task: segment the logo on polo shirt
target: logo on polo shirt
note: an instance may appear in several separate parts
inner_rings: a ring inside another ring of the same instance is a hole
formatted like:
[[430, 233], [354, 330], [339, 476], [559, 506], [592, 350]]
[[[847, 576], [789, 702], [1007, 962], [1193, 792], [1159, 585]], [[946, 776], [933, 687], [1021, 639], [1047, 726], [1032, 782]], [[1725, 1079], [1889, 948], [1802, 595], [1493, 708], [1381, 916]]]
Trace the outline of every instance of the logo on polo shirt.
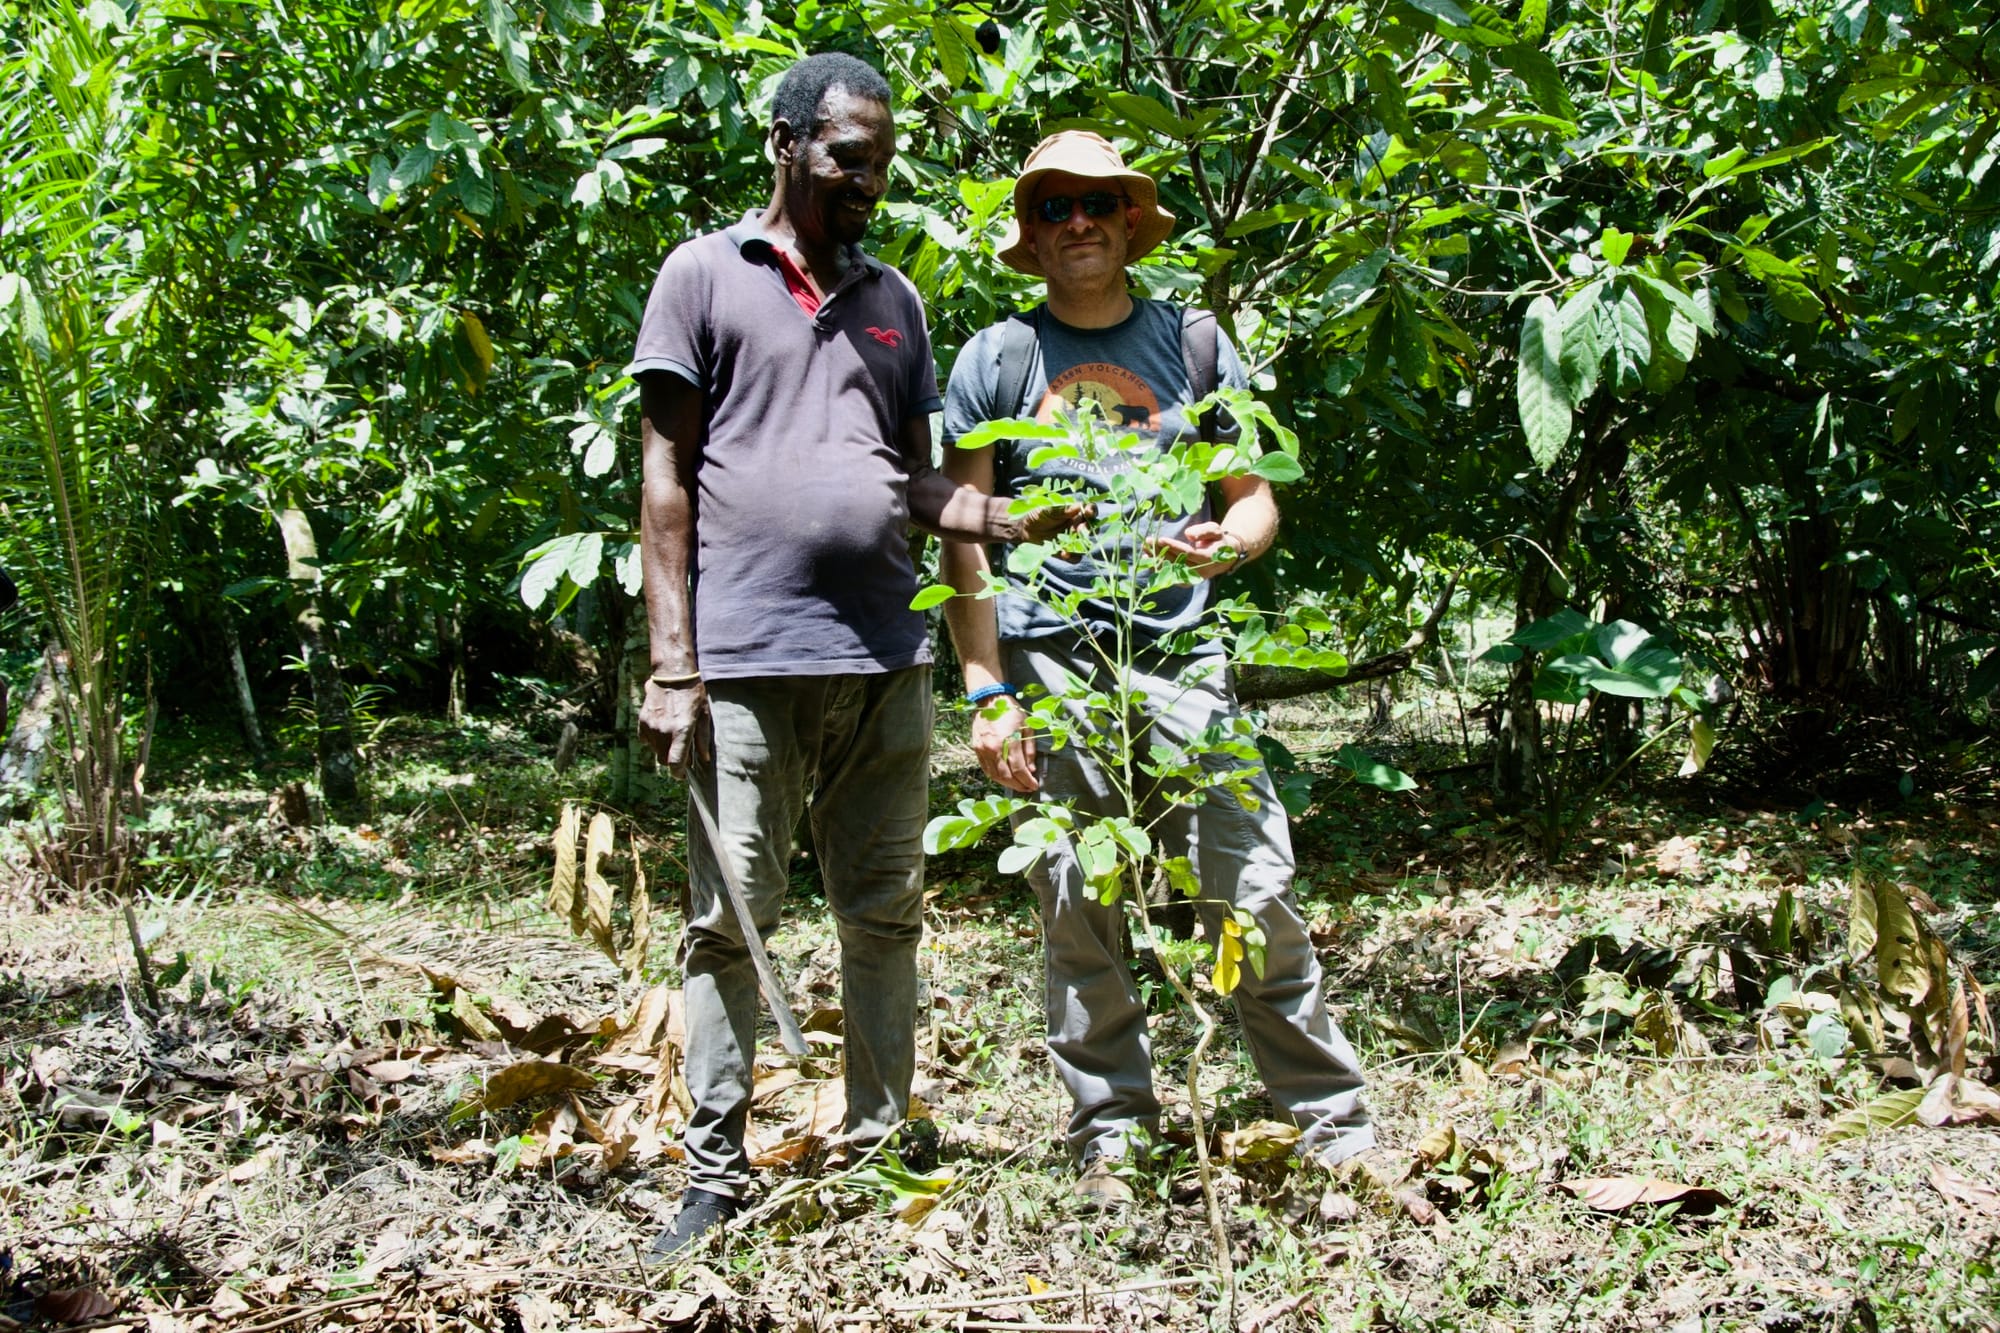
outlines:
[[902, 335], [900, 331], [893, 329], [884, 329], [874, 326], [868, 326], [865, 331], [872, 336], [879, 342], [893, 349], [899, 346]]

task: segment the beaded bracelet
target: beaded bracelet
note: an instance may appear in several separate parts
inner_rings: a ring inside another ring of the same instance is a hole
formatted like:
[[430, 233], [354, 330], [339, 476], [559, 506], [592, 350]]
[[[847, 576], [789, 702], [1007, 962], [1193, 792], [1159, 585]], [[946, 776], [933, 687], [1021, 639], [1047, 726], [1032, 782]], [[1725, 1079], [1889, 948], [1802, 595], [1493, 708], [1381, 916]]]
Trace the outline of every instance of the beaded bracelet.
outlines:
[[1017, 688], [1009, 683], [1002, 682], [986, 685], [969, 692], [966, 696], [966, 703], [976, 705], [1000, 696], [1016, 697], [1018, 693]]

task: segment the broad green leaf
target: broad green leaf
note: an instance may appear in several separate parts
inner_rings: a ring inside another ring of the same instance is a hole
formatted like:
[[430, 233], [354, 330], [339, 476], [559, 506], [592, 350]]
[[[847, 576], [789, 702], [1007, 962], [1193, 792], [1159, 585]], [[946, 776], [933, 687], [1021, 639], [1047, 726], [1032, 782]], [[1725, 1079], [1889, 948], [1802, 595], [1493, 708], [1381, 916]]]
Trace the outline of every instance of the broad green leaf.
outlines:
[[[551, 539], [530, 550], [523, 559], [524, 568], [521, 586], [521, 599], [531, 609], [539, 611], [551, 592], [559, 587], [588, 543], [592, 556], [592, 565], [586, 580], [595, 576], [597, 559], [601, 558], [601, 535], [593, 533], [570, 533]], [[565, 600], [551, 611], [560, 611]]]
[[643, 589], [643, 554], [641, 546], [635, 541], [626, 545], [613, 560], [614, 575], [622, 591], [629, 597], [638, 597]]
[[1794, 322], [1817, 324], [1824, 312], [1823, 303], [1808, 283], [1802, 270], [1794, 263], [1756, 246], [1742, 246], [1739, 251], [1751, 273], [1762, 282], [1775, 307], [1781, 315]]
[[1343, 745], [1333, 758], [1335, 765], [1352, 773], [1361, 782], [1388, 792], [1413, 791], [1418, 785], [1414, 778], [1352, 745]]
[[1838, 141], [1838, 136], [1826, 135], [1753, 157], [1745, 157], [1741, 147], [1711, 159], [1703, 166], [1703, 175], [1711, 179], [1726, 179], [1761, 171], [1808, 155]]
[[1653, 353], [1645, 308], [1637, 293], [1628, 286], [1618, 285], [1610, 298], [1602, 330], [1607, 336], [1612, 392], [1620, 398], [1635, 394], [1643, 385], [1645, 371]]
[[1141, 127], [1172, 142], [1183, 143], [1191, 141], [1195, 136], [1194, 128], [1174, 115], [1168, 108], [1152, 97], [1133, 92], [1106, 92], [1102, 99], [1105, 105], [1128, 123]]
[[1531, 43], [1540, 43], [1545, 31], [1549, 0], [1522, 0], [1519, 22], [1524, 42]]
[[927, 855], [936, 856], [948, 851], [962, 849], [976, 843], [980, 830], [976, 821], [959, 815], [941, 815], [930, 820], [923, 831], [923, 846]]
[[1058, 423], [1042, 423], [1030, 418], [1011, 418], [983, 422], [955, 440], [956, 447], [967, 449], [984, 448], [1004, 439], [1068, 440], [1068, 428]]
[[[1526, 86], [1537, 107], [1548, 115], [1565, 122], [1574, 122], [1576, 115], [1575, 108], [1556, 66], [1547, 54], [1529, 44], [1504, 47], [1496, 55]], [[1522, 23], [1526, 26], [1525, 10]]]
[[460, 171], [453, 182], [453, 188], [466, 211], [476, 217], [487, 217], [492, 215], [496, 200], [496, 190], [491, 178], [468, 167]]
[[436, 153], [442, 153], [454, 149], [464, 149], [476, 154], [483, 144], [478, 131], [471, 126], [442, 112], [434, 112], [429, 119], [426, 135], [426, 146]]
[[1289, 484], [1302, 479], [1305, 474], [1303, 466], [1296, 459], [1285, 453], [1272, 452], [1259, 456], [1250, 468], [1251, 473], [1275, 484]]
[[1321, 206], [1298, 203], [1286, 203], [1269, 208], [1246, 214], [1230, 225], [1225, 234], [1232, 238], [1244, 236], [1284, 223], [1328, 216], [1331, 210]]
[[1574, 294], [1562, 307], [1560, 363], [1563, 381], [1573, 407], [1586, 401], [1595, 391], [1606, 342], [1603, 333], [1605, 316], [1600, 300], [1604, 287], [1601, 282], [1593, 282]]
[[1429, 386], [1435, 382], [1432, 353], [1424, 334], [1424, 323], [1413, 300], [1399, 291], [1393, 307], [1392, 343], [1397, 371], [1406, 386], [1412, 389]]
[[1383, 271], [1391, 257], [1390, 251], [1384, 248], [1375, 250], [1368, 257], [1344, 270], [1333, 280], [1321, 297], [1321, 307], [1327, 320], [1338, 320], [1359, 309], [1374, 294]]
[[1523, 320], [1517, 364], [1517, 405], [1531, 455], [1538, 466], [1547, 469], [1552, 465], [1567, 442], [1572, 426], [1572, 405], [1561, 367], [1562, 340], [1560, 315], [1553, 301], [1545, 295], [1534, 298]]
[[972, 67], [972, 58], [956, 20], [946, 13], [938, 13], [931, 21], [932, 47], [948, 86], [955, 89], [963, 85]]
[[1458, 28], [1471, 28], [1474, 20], [1465, 10], [1451, 0], [1404, 0], [1410, 7]]
[[950, 586], [942, 584], [931, 584], [920, 589], [910, 602], [910, 609], [916, 611], [924, 611], [950, 600], [957, 593]]
[[486, 27], [494, 46], [501, 58], [503, 70], [509, 81], [524, 91], [531, 88], [529, 47], [521, 35], [515, 10], [507, 0], [484, 0]]
[[1634, 237], [1629, 233], [1624, 232], [1615, 227], [1606, 227], [1599, 237], [1600, 252], [1607, 264], [1615, 267], [1623, 264], [1630, 250]]
[[997, 859], [996, 867], [1001, 874], [1022, 874], [1041, 860], [1045, 853], [1042, 848], [1021, 845], [1017, 843], [1008, 846], [1002, 850]]
[[1591, 630], [1591, 623], [1579, 612], [1571, 608], [1564, 608], [1550, 617], [1534, 622], [1510, 635], [1506, 642], [1539, 652], [1574, 652], [1582, 647]]
[[407, 150], [390, 174], [387, 183], [391, 192], [402, 195], [416, 185], [429, 180], [436, 166], [436, 153], [425, 144], [417, 144]]
[[1532, 683], [1532, 694], [1538, 700], [1572, 706], [1580, 704], [1589, 696], [1587, 678], [1599, 665], [1594, 659], [1580, 653], [1568, 653], [1549, 658], [1540, 665]]
[[1678, 655], [1663, 647], [1653, 647], [1641, 650], [1615, 664], [1590, 661], [1579, 676], [1590, 689], [1622, 698], [1659, 699], [1667, 697], [1679, 682], [1682, 662]]

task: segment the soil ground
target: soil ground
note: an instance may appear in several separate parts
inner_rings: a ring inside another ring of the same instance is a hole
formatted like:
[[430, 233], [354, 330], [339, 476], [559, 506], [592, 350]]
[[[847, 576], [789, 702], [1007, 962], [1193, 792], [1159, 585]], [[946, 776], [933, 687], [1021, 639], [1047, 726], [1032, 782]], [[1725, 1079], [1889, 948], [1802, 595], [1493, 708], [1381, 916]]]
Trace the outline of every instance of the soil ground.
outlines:
[[[808, 850], [798, 855], [791, 913], [771, 948], [815, 1039], [809, 1057], [789, 1061], [765, 1032], [754, 1127], [764, 1190], [748, 1222], [674, 1268], [638, 1261], [677, 1199], [676, 812], [614, 813], [615, 952], [625, 941], [635, 838], [655, 909], [636, 975], [546, 909], [560, 803], [600, 810], [601, 769], [553, 773], [546, 737], [494, 720], [452, 734], [399, 720], [377, 738], [370, 823], [301, 828], [222, 744], [160, 754], [135, 916], [163, 983], [157, 1007], [142, 992], [123, 918], [102, 902], [50, 900], [11, 856], [0, 956], [0, 1234], [8, 1321], [154, 1330], [1222, 1328], [1231, 1317], [1196, 1170], [1185, 1076], [1196, 1027], [1144, 964], [1170, 1132], [1157, 1162], [1131, 1176], [1140, 1204], [1115, 1217], [1079, 1213], [1058, 1139], [1067, 1108], [1041, 1051], [1039, 938], [1031, 899], [984, 848], [932, 861], [918, 1095], [926, 1116], [895, 1153], [845, 1161], [827, 1135], [839, 1112], [839, 962]], [[1316, 780], [1296, 828], [1300, 884], [1338, 1019], [1363, 1053], [1384, 1151], [1343, 1174], [1296, 1166], [1229, 1025], [1199, 1073], [1229, 1238], [1236, 1329], [1995, 1329], [2000, 1300], [2000, 1131], [1964, 1096], [1956, 1114], [1856, 1132], [1915, 1112], [1881, 1100], [1925, 1072], [1909, 1014], [1887, 1003], [1871, 1054], [1842, 1007], [1882, 981], [1850, 934], [1854, 890], [1890, 885], [1963, 979], [1966, 1076], [1997, 1083], [1978, 985], [2000, 976], [2000, 809], [1923, 792], [1870, 806], [1759, 806], [1753, 794], [1663, 775], [1614, 796], [1556, 867], [1539, 864], [1460, 772], [1391, 797], [1315, 764], [1356, 722], [1288, 705], [1275, 728]], [[986, 789], [949, 736], [939, 751], [936, 808]], [[1171, 944], [1167, 960], [1207, 976], [1199, 946]]]

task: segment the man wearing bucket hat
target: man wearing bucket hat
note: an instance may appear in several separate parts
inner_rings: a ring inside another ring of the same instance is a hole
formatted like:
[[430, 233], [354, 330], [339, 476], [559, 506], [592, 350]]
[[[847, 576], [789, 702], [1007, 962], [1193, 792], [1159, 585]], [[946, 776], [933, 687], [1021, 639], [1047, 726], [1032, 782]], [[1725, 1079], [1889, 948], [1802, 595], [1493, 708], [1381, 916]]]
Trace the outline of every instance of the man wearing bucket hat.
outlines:
[[[945, 403], [946, 475], [984, 492], [1010, 496], [1037, 482], [1059, 481], [1106, 491], [1106, 462], [1050, 461], [1030, 467], [1031, 442], [1007, 440], [977, 450], [951, 447], [981, 421], [1020, 416], [1048, 421], [1090, 399], [1116, 427], [1153, 435], [1160, 448], [1205, 431], [1226, 440], [1236, 427], [1226, 419], [1190, 422], [1182, 409], [1220, 384], [1248, 387], [1242, 363], [1211, 317], [1131, 295], [1125, 267], [1156, 248], [1174, 226], [1150, 176], [1128, 169], [1112, 144], [1094, 133], [1066, 130], [1041, 141], [1013, 185], [1013, 226], [999, 254], [1010, 267], [1047, 280], [1047, 302], [979, 333], [965, 345], [950, 374]], [[1283, 806], [1261, 764], [1254, 783], [1256, 810], [1221, 794], [1179, 805], [1155, 796], [1146, 809], [1155, 840], [1196, 863], [1204, 930], [1213, 939], [1225, 907], [1251, 912], [1267, 938], [1264, 974], [1244, 976], [1234, 995], [1244, 1035], [1273, 1101], [1302, 1128], [1300, 1151], [1330, 1167], [1374, 1146], [1356, 1056], [1325, 1008], [1321, 970], [1290, 888], [1294, 861]], [[1123, 1204], [1132, 1194], [1114, 1170], [1158, 1126], [1147, 1019], [1127, 966], [1125, 915], [1091, 895], [1073, 849], [1065, 842], [1028, 871], [1044, 916], [1048, 1050], [1074, 1102], [1066, 1143], [1082, 1171], [1078, 1196], [1086, 1208]], [[1119, 813], [1111, 784], [1082, 747], [1038, 748], [1016, 699], [1027, 686], [1062, 694], [1073, 677], [1104, 687], [1107, 667], [1087, 642], [1116, 612], [1093, 602], [1069, 620], [1032, 598], [1005, 593], [993, 598], [957, 597], [945, 605], [969, 700], [978, 705], [971, 739], [985, 773], [1014, 792], [1043, 792], [1086, 815]], [[1129, 685], [1160, 707], [1151, 739], [1177, 745], [1240, 717], [1217, 645], [1185, 655], [1163, 645], [1201, 622], [1210, 605], [1209, 582], [1270, 548], [1279, 517], [1268, 483], [1244, 477], [1219, 486], [1216, 498], [1168, 529], [1159, 544], [1186, 560], [1199, 578], [1152, 598], [1128, 625], [1144, 646]], [[977, 543], [944, 545], [945, 578], [960, 592], [977, 592], [1008, 562]], [[1090, 561], [1044, 564], [1043, 579], [1089, 586]]]

